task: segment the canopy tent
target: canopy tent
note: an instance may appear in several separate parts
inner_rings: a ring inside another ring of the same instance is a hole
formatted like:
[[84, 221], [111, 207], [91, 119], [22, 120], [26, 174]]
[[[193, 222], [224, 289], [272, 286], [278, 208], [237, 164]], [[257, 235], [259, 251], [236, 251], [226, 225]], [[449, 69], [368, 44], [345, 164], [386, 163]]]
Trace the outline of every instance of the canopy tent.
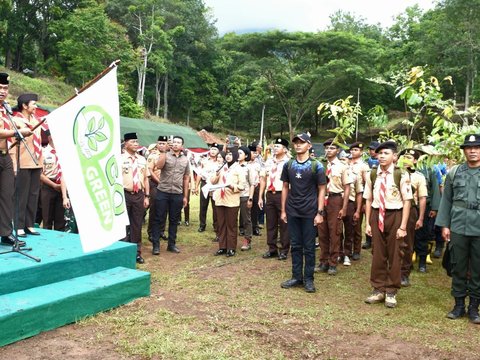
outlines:
[[[136, 132], [138, 136], [140, 144], [146, 147], [152, 143], [156, 143], [159, 135], [166, 135], [164, 136], [176, 135], [181, 136], [184, 140], [184, 147], [194, 151], [201, 152], [208, 150], [208, 146], [204, 140], [198, 135], [196, 131], [188, 127], [184, 126], [166, 123], [161, 123], [143, 119], [137, 119], [120, 116], [121, 138], [123, 138], [123, 134], [132, 132]], [[37, 116], [42, 117], [55, 109], [54, 107], [46, 106], [39, 106], [37, 110]]]
[[184, 140], [184, 147], [194, 151], [196, 150], [203, 151], [208, 149], [207, 145], [197, 133], [191, 128], [179, 125], [155, 122], [147, 120], [130, 118], [124, 117], [120, 117], [122, 138], [124, 133], [136, 132], [138, 136], [140, 144], [146, 146], [153, 143], [156, 143], [159, 135], [166, 135], [164, 136], [176, 135], [181, 136]]

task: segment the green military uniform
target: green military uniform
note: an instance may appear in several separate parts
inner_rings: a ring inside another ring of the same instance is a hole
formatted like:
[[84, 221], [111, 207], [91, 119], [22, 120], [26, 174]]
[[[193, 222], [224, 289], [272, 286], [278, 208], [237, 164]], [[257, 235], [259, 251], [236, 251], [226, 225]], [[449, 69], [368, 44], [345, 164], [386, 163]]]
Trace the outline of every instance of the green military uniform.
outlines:
[[[456, 301], [456, 306], [448, 316], [453, 319], [464, 315], [464, 300], [466, 296], [470, 297], [469, 315], [471, 320], [475, 322], [470, 312], [472, 304], [477, 310], [476, 320], [480, 323], [478, 315], [478, 306], [480, 302], [480, 228], [479, 224], [480, 214], [480, 167], [471, 168], [464, 162], [455, 170], [451, 170], [452, 173], [447, 175], [442, 198], [437, 216], [436, 225], [442, 227], [450, 229], [450, 252], [452, 267], [452, 285], [451, 292]], [[460, 148], [480, 146], [480, 135], [468, 135]], [[458, 312], [454, 312], [458, 305]], [[471, 276], [466, 276], [469, 271]]]

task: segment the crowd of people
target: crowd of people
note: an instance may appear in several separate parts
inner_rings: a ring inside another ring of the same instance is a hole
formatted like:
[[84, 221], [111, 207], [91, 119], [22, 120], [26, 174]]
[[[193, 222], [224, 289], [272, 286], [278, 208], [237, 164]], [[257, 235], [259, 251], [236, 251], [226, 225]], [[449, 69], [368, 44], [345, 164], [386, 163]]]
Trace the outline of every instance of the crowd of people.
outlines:
[[[400, 150], [394, 141], [342, 144], [335, 139], [326, 139], [324, 158], [316, 158], [309, 133], [298, 134], [292, 139], [293, 153], [287, 139], [277, 138], [265, 149], [257, 141], [244, 147], [238, 138], [227, 137], [224, 145], [213, 143], [205, 154], [196, 154], [185, 149], [182, 136], [161, 135], [145, 152], [141, 152], [137, 133], [126, 133], [122, 146], [122, 174], [129, 224], [125, 241], [137, 244], [137, 263], [145, 263], [142, 254], [142, 226], [148, 210], [147, 234], [152, 244], [152, 255], [160, 255], [160, 239], [167, 241], [166, 250], [173, 253], [181, 252], [177, 244], [177, 232], [183, 208], [185, 226], [190, 224], [190, 194], [199, 195], [199, 233], [207, 229], [207, 212], [210, 205], [217, 248], [213, 255], [231, 257], [236, 255], [239, 237], [242, 251], [251, 251], [253, 236], [260, 236], [260, 221], [265, 216], [266, 241], [263, 259], [292, 260], [292, 277], [281, 284], [281, 288], [303, 287], [306, 292], [315, 292], [314, 273], [325, 273], [332, 277], [361, 259], [361, 250], [372, 250], [370, 283], [373, 291], [364, 301], [369, 304], [382, 303], [391, 308], [397, 307], [397, 294], [401, 287], [410, 286], [410, 274], [414, 267], [413, 257], [418, 259], [418, 271], [426, 274], [430, 256], [441, 258], [446, 242], [455, 306], [446, 316], [455, 320], [467, 314], [471, 322], [479, 325], [480, 284], [480, 134], [468, 134], [461, 146], [466, 162], [455, 165], [433, 158], [429, 147], [420, 145]], [[23, 94], [18, 97], [15, 109], [10, 110], [6, 102], [9, 90], [9, 74], [0, 73], [0, 171], [0, 228], [1, 244], [25, 246], [26, 242], [17, 238], [40, 235], [33, 226], [36, 221], [46, 229], [65, 230], [64, 208], [71, 207], [52, 139], [35, 115], [37, 94]], [[17, 240], [13, 235], [12, 219], [16, 227]], [[467, 296], [470, 301], [467, 310], [465, 303]], [[316, 247], [320, 253], [316, 261]]]

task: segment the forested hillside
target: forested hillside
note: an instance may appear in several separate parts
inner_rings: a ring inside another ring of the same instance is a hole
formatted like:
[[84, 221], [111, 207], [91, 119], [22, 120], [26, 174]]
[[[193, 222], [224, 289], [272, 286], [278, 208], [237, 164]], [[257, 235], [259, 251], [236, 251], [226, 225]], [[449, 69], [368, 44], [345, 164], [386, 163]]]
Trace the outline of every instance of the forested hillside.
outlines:
[[264, 33], [218, 35], [211, 13], [202, 0], [2, 0], [0, 4], [0, 38], [1, 58], [6, 68], [27, 73], [32, 77], [45, 76], [54, 77], [79, 88], [116, 59], [120, 59], [119, 75], [123, 116], [140, 116], [145, 112], [198, 128], [229, 129], [233, 131], [258, 131], [262, 110], [265, 109], [266, 134], [307, 129], [315, 133], [322, 127], [331, 127], [332, 121], [317, 116], [317, 105], [352, 95], [355, 102], [359, 99], [361, 110], [360, 126], [384, 124], [388, 119], [385, 114], [392, 110], [405, 111], [405, 103], [396, 94], [396, 87], [405, 82], [407, 71], [414, 66], [424, 66], [425, 78], [431, 75], [439, 79], [451, 76], [453, 81], [442, 83], [441, 93], [468, 108], [479, 100], [477, 73], [480, 59], [480, 0], [440, 0], [434, 9], [424, 13], [417, 7], [410, 7], [387, 29], [371, 24], [353, 14], [339, 12], [331, 15], [331, 24], [326, 31], [314, 33], [276, 31]]

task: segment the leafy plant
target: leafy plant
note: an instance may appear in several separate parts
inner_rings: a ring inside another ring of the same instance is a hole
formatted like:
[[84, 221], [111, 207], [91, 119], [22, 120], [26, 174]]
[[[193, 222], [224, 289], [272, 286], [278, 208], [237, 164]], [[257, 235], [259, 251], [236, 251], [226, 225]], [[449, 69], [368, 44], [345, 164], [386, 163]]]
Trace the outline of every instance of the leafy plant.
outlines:
[[85, 135], [89, 148], [93, 151], [97, 151], [98, 147], [98, 142], [102, 142], [108, 139], [106, 136], [101, 130], [105, 124], [105, 119], [102, 117], [99, 119], [98, 124], [95, 117], [91, 117], [87, 125], [87, 131]]

